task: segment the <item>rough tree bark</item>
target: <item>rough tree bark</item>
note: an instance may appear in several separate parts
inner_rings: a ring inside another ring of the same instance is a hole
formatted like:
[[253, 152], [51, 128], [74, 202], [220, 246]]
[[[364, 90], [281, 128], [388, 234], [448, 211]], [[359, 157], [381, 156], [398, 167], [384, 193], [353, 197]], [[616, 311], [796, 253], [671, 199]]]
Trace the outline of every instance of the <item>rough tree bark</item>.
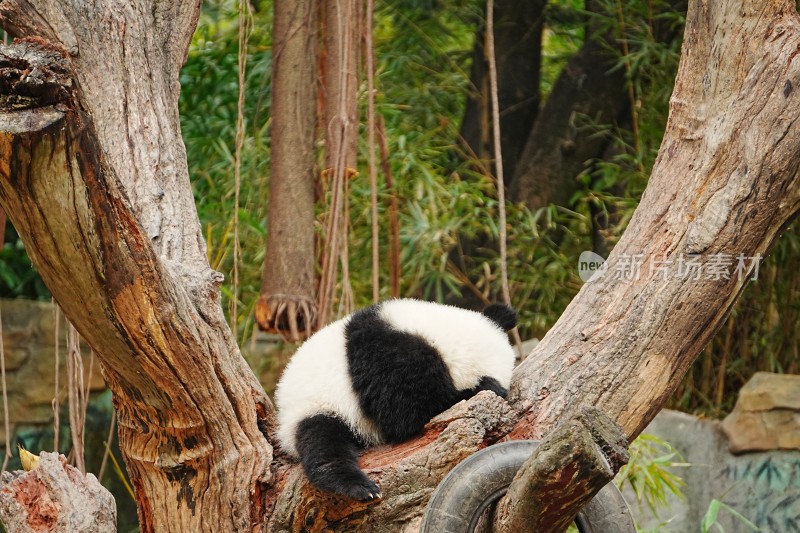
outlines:
[[[82, 2], [8, 0], [0, 4], [3, 26], [65, 47], [67, 53], [26, 44], [5, 48], [0, 63], [0, 86], [5, 110], [0, 117], [0, 203], [14, 222], [43, 277], [64, 310], [101, 359], [120, 419], [120, 442], [137, 495], [143, 531], [413, 531], [433, 488], [457, 462], [498, 439], [539, 437], [589, 404], [598, 406], [633, 437], [654, 417], [746, 284], [746, 277], [678, 276], [680, 254], [700, 254], [700, 259], [763, 255], [800, 209], [800, 131], [797, 127], [800, 76], [800, 21], [792, 1], [726, 0], [690, 3], [683, 54], [664, 141], [647, 190], [630, 226], [609, 259], [609, 273], [583, 288], [562, 318], [515, 373], [509, 403], [486, 391], [435, 418], [420, 437], [401, 445], [370, 450], [361, 465], [382, 484], [385, 500], [368, 504], [333, 499], [310, 488], [298, 467], [281, 454], [274, 457], [268, 438], [273, 408], [235, 347], [219, 306], [219, 275], [208, 268], [190, 191], [177, 120], [177, 76], [197, 15], [198, 4]], [[614, 270], [639, 254], [643, 262], [639, 278], [615, 280]], [[51, 73], [55, 79], [47, 98], [36, 100]], [[34, 66], [20, 54], [38, 56], [50, 69]]]
[[83, 474], [76, 468], [68, 464], [65, 457], [54, 452], [43, 452], [38, 459], [38, 465], [29, 471], [3, 472], [0, 478], [0, 519], [8, 532], [37, 531], [60, 531], [74, 533], [108, 533], [116, 530], [116, 506], [113, 496], [97, 479], [93, 474]]
[[[755, 262], [747, 259], [742, 277], [735, 273], [739, 258], [763, 257], [800, 209], [800, 130], [795, 126], [800, 114], [795, 87], [800, 80], [800, 63], [797, 52], [800, 41], [800, 22], [793, 1], [751, 2], [690, 3], [681, 59], [664, 139], [647, 188], [627, 230], [607, 261], [608, 272], [598, 281], [586, 284], [558, 321], [515, 374], [511, 401], [528, 411], [509, 437], [536, 436], [583, 404], [595, 404], [617, 421], [631, 438], [639, 434], [665, 402], [703, 346], [708, 342], [745, 286]], [[711, 269], [699, 276], [680, 274], [694, 255], [710, 269], [716, 261], [728, 258], [730, 276], [716, 279]], [[630, 280], [614, 275], [641, 258], [641, 275]]]
[[272, 414], [271, 403], [240, 354], [218, 303], [222, 275], [210, 269], [193, 199], [178, 121], [178, 77], [199, 12], [199, 3], [37, 2], [35, 7], [23, 0], [0, 3], [2, 23], [16, 35], [34, 37], [44, 48], [27, 43], [4, 48], [2, 92], [20, 95], [29, 109], [19, 109], [10, 97], [0, 121], [0, 201], [23, 239], [35, 266], [68, 317], [99, 357], [107, 383], [112, 390], [119, 423], [119, 440], [138, 502], [141, 531], [243, 531], [262, 521], [253, 503], [271, 478], [272, 449], [264, 435]]
[[497, 533], [514, 533], [522, 531], [564, 531], [576, 517], [574, 511], [584, 506], [606, 485], [629, 459], [627, 439], [622, 436], [621, 428], [606, 418], [602, 412], [587, 406], [578, 418], [565, 421], [551, 431], [520, 468], [497, 509], [495, 519]]
[[316, 154], [315, 141], [316, 111], [314, 106], [318, 28], [317, 23], [317, 7], [313, 2], [283, 1], [274, 5], [274, 38], [271, 95], [272, 103], [271, 110], [272, 126], [270, 190], [267, 216], [268, 234], [261, 295], [255, 307], [255, 315], [260, 327], [267, 331], [279, 331], [297, 340], [315, 326], [317, 312], [314, 288], [316, 258], [313, 230], [315, 214]]

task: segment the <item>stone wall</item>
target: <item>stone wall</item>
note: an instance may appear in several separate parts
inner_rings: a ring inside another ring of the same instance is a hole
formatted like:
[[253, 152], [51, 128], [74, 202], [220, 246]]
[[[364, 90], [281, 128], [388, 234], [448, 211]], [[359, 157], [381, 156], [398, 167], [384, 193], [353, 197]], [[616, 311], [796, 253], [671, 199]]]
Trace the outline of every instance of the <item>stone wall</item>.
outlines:
[[[623, 490], [640, 527], [653, 528], [663, 524], [657, 531], [662, 532], [691, 533], [699, 532], [701, 522], [713, 499], [717, 499], [728, 505], [758, 526], [764, 533], [800, 533], [800, 450], [774, 450], [734, 455], [730, 450], [730, 442], [718, 421], [701, 419], [679, 412], [666, 410], [659, 414], [645, 431], [666, 441], [677, 449], [689, 466], [673, 469], [686, 483], [683, 500], [670, 495], [667, 506], [655, 517], [646, 505], [638, 503], [630, 490]], [[717, 518], [726, 533], [743, 533], [754, 531], [726, 509], [721, 509]]]
[[[5, 359], [9, 417], [13, 436], [15, 427], [51, 424], [53, 417], [52, 401], [55, 393], [55, 306], [51, 303], [22, 300], [0, 300], [0, 314], [2, 318], [2, 336]], [[87, 346], [83, 346], [85, 383], [89, 384], [91, 391], [102, 391], [105, 387], [97, 360], [92, 364], [90, 352]], [[60, 366], [59, 393], [61, 402], [66, 402], [66, 338], [67, 324], [62, 314], [59, 322]], [[0, 449], [5, 441], [5, 422], [2, 408], [0, 408]], [[90, 365], [93, 371], [89, 376]]]

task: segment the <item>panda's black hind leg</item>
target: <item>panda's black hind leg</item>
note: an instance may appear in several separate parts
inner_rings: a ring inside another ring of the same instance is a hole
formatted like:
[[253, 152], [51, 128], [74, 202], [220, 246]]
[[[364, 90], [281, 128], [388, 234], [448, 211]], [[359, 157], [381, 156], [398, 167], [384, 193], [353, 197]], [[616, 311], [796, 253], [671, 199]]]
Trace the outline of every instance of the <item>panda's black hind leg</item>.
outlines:
[[362, 447], [353, 432], [340, 419], [327, 415], [318, 415], [304, 419], [299, 423], [296, 435], [296, 447], [306, 475], [312, 484], [319, 489], [345, 496], [355, 500], [366, 501], [381, 497], [379, 486], [360, 470], [357, 460]]

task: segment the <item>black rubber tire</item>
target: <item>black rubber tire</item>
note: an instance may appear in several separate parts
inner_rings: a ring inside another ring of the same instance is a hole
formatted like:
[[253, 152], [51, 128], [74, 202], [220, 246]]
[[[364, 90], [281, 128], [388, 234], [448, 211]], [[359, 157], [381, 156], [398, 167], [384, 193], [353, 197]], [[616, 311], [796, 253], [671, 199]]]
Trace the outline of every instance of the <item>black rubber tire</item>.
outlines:
[[[430, 500], [423, 518], [420, 533], [472, 533], [480, 517], [486, 508], [505, 494], [516, 473], [538, 445], [538, 441], [526, 440], [505, 442], [491, 446], [473, 455], [455, 467], [438, 486]], [[609, 483], [584, 507], [576, 519], [576, 523], [581, 533], [635, 533], [635, 526], [628, 507], [622, 495], [613, 483]]]

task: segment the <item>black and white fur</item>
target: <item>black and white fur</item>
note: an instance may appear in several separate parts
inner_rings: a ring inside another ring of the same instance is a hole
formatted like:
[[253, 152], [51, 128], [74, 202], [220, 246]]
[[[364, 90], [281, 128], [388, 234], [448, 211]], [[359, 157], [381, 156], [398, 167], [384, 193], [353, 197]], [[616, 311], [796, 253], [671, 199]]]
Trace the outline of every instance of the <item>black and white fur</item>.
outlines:
[[356, 457], [363, 448], [382, 443], [398, 443], [416, 435], [431, 418], [463, 399], [469, 398], [485, 389], [506, 398], [516, 355], [508, 342], [506, 331], [516, 326], [516, 314], [509, 306], [490, 305], [483, 314], [450, 306], [408, 299], [383, 302], [366, 308], [327, 326], [308, 339], [293, 356], [280, 379], [276, 391], [279, 424], [278, 436], [282, 449], [300, 460], [311, 483], [321, 489], [359, 500], [368, 500], [380, 496], [380, 488], [359, 469]]

